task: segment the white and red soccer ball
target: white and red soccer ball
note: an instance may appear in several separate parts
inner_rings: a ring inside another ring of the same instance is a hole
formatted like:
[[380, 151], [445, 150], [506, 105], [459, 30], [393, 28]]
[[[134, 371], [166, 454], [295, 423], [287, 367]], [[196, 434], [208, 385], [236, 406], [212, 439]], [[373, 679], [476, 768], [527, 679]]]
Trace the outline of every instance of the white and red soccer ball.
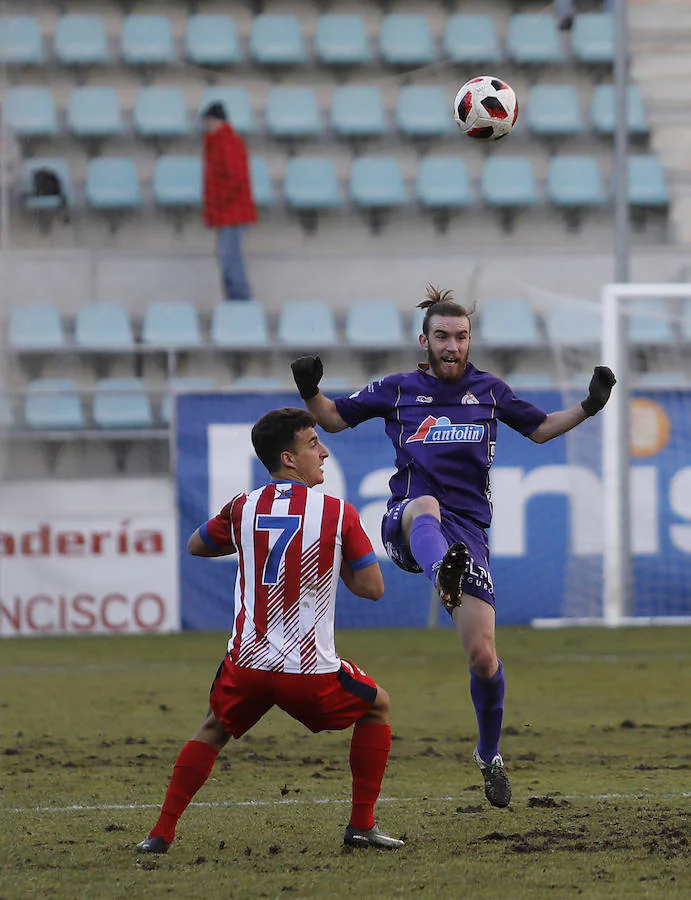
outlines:
[[477, 140], [486, 141], [498, 140], [511, 132], [518, 115], [518, 105], [515, 93], [506, 82], [495, 76], [476, 76], [462, 86], [455, 97], [453, 110], [455, 120], [465, 134]]

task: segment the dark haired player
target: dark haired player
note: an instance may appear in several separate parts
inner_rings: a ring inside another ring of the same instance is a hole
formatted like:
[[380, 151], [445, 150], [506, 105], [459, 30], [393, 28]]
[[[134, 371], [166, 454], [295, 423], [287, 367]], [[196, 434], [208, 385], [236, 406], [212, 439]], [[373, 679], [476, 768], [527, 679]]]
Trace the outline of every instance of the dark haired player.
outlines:
[[239, 494], [191, 536], [187, 548], [195, 556], [216, 557], [238, 553], [239, 565], [235, 585], [235, 619], [227, 653], [217, 672], [210, 691], [210, 707], [200, 728], [183, 747], [177, 759], [159, 817], [149, 835], [136, 846], [143, 853], [166, 853], [173, 841], [178, 820], [210, 774], [218, 754], [231, 737], [240, 738], [276, 705], [314, 732], [354, 727], [351, 742], [352, 802], [350, 822], [344, 833], [346, 846], [397, 849], [405, 842], [387, 835], [374, 823], [374, 807], [378, 798], [390, 751], [389, 696], [364, 670], [337, 655], [334, 642], [335, 597], [339, 576], [355, 595], [377, 601], [385, 591], [382, 574], [369, 539], [353, 506], [346, 502], [311, 489], [323, 481], [323, 462], [329, 454], [316, 433], [314, 416], [303, 409], [285, 408], [268, 412], [253, 426], [252, 441], [256, 454], [271, 474], [271, 482], [251, 492]]
[[291, 364], [300, 395], [326, 432], [337, 432], [377, 416], [385, 420], [385, 431], [395, 447], [396, 472], [389, 482], [391, 494], [382, 523], [382, 540], [390, 560], [406, 571], [425, 574], [437, 589], [442, 603], [451, 614], [464, 648], [470, 669], [470, 691], [478, 722], [479, 740], [473, 755], [483, 774], [486, 798], [495, 807], [507, 807], [512, 791], [499, 749], [505, 688], [504, 670], [495, 648], [495, 600], [490, 568], [487, 530], [491, 521], [490, 470], [494, 456], [498, 420], [539, 444], [544, 443], [571, 430], [604, 407], [616, 380], [609, 368], [596, 366], [585, 401], [550, 414], [515, 396], [510, 387], [494, 375], [477, 369], [469, 361], [471, 338], [470, 311], [452, 300], [452, 293], [428, 286], [427, 299], [417, 305], [425, 311], [419, 343], [428, 360], [412, 372], [391, 375], [371, 384], [349, 397], [329, 399], [318, 390], [324, 367], [319, 356], [300, 357]]

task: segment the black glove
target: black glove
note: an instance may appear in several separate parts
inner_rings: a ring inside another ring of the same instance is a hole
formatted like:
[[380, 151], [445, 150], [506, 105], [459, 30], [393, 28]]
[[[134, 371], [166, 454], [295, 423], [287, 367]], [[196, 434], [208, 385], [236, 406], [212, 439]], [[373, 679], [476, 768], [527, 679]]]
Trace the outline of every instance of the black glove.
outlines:
[[320, 356], [304, 356], [294, 360], [291, 364], [294, 379], [302, 400], [309, 400], [316, 396], [319, 391], [318, 385], [323, 375], [323, 365]]
[[587, 416], [592, 416], [601, 410], [609, 400], [612, 388], [616, 382], [616, 378], [611, 370], [605, 366], [596, 366], [589, 385], [589, 396], [580, 403]]

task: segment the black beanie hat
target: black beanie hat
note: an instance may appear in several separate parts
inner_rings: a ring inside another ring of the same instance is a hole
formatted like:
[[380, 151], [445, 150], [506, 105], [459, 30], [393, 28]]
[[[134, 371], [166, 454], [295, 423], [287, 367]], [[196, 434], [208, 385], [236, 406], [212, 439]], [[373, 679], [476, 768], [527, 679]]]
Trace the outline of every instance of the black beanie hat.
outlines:
[[227, 117], [225, 109], [221, 102], [213, 102], [204, 109], [202, 113], [202, 118], [213, 118], [224, 121], [227, 121]]

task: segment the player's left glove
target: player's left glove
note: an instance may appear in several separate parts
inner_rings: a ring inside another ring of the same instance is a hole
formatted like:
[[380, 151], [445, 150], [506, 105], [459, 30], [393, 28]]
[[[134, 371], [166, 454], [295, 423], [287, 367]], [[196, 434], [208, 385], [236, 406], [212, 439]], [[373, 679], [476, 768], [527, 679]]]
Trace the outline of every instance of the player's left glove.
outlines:
[[304, 400], [309, 400], [315, 397], [319, 391], [319, 384], [324, 372], [322, 359], [318, 356], [307, 356], [299, 357], [291, 363], [291, 368], [295, 382], [301, 397]]
[[593, 416], [598, 412], [603, 409], [610, 397], [612, 388], [616, 382], [616, 378], [611, 370], [605, 366], [596, 366], [589, 385], [589, 396], [580, 403], [585, 413], [589, 416]]

